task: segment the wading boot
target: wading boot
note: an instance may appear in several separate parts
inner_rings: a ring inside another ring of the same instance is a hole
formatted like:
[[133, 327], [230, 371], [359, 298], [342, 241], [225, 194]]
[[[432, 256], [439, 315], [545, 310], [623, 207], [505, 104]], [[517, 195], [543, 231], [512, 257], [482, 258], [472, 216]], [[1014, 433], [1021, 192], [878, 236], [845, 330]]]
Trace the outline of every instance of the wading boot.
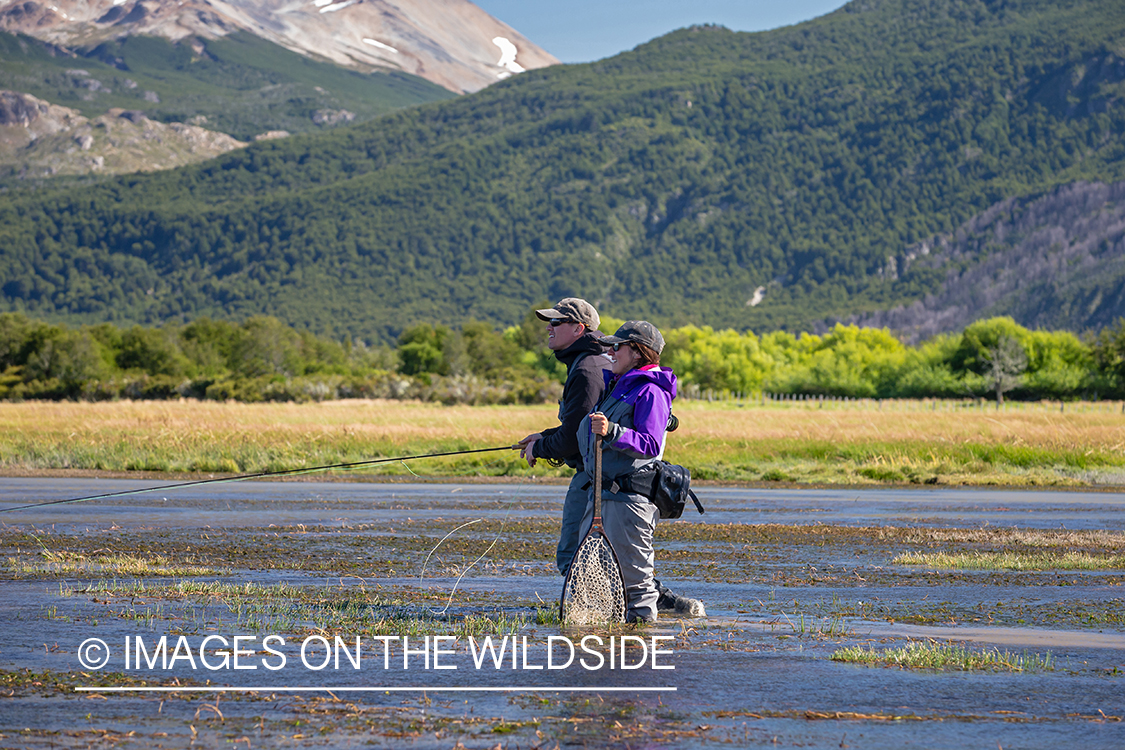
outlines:
[[657, 580], [655, 582], [658, 592], [657, 610], [674, 611], [694, 617], [702, 617], [706, 616], [704, 605], [700, 600], [679, 596], [663, 585]]

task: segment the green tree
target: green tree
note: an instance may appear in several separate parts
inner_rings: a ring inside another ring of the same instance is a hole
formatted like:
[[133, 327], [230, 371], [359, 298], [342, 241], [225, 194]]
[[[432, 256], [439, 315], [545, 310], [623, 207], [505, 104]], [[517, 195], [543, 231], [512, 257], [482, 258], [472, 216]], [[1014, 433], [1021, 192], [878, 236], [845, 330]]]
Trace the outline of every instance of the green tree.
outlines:
[[766, 378], [775, 368], [774, 360], [760, 349], [758, 338], [751, 332], [743, 334], [730, 330], [716, 332], [710, 327], [687, 326], [669, 331], [666, 337], [666, 347], [661, 359], [662, 364], [672, 368], [685, 385], [693, 385], [706, 390], [748, 392], [758, 390]]
[[120, 336], [120, 348], [116, 356], [116, 365], [124, 370], [139, 370], [151, 375], [163, 375], [181, 377], [189, 374], [191, 363], [181, 350], [178, 341], [177, 331], [160, 328], [144, 328], [136, 325]]
[[515, 342], [508, 339], [501, 333], [484, 323], [474, 321], [464, 325], [460, 333], [467, 358], [469, 371], [478, 376], [488, 379], [495, 379], [522, 365], [520, 349]]
[[983, 375], [991, 371], [992, 361], [990, 354], [1000, 343], [1001, 339], [1011, 339], [1017, 342], [1023, 347], [1025, 342], [1030, 341], [1031, 332], [1019, 325], [1010, 317], [997, 317], [979, 321], [971, 324], [963, 331], [960, 344], [954, 354], [951, 364], [954, 371], [959, 373], [972, 372]]
[[50, 327], [40, 321], [31, 320], [21, 313], [0, 313], [0, 372], [10, 368], [24, 365], [35, 346], [34, 341], [43, 339]]
[[398, 349], [399, 371], [408, 375], [428, 373], [447, 375], [451, 372], [451, 364], [446, 355], [446, 349], [451, 337], [451, 331], [447, 327], [422, 324], [408, 329], [400, 336]]
[[80, 331], [64, 330], [44, 341], [28, 358], [24, 373], [25, 381], [58, 381], [67, 396], [76, 396], [86, 384], [107, 374], [100, 345], [90, 336]]
[[1091, 349], [1091, 354], [1094, 365], [1104, 381], [1119, 395], [1125, 393], [1125, 318], [1119, 318], [1114, 325], [1106, 328], [1099, 332], [1092, 342]]
[[1097, 389], [1098, 373], [1091, 346], [1069, 331], [1032, 331], [1027, 344], [1028, 365], [1023, 384], [1023, 397], [1035, 399], [1047, 398], [1056, 399], [1073, 397], [1077, 394]]
[[181, 348], [200, 374], [210, 377], [220, 377], [239, 368], [235, 360], [237, 344], [242, 335], [241, 328], [233, 322], [202, 317], [186, 325], [180, 332]]
[[303, 355], [303, 341], [299, 333], [272, 316], [255, 316], [245, 321], [240, 334], [236, 336], [231, 352], [232, 370], [242, 376], [251, 378], [275, 375], [292, 377], [306, 372], [307, 363]]

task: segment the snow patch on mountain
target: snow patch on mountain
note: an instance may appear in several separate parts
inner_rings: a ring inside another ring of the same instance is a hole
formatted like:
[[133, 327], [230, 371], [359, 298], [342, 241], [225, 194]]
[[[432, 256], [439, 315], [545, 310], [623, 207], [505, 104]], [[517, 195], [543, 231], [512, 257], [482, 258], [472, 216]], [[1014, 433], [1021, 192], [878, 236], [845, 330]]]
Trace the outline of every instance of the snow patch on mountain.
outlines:
[[397, 54], [398, 50], [394, 47], [383, 43], [373, 39], [367, 38], [363, 38], [363, 42], [381, 49], [384, 49]]
[[355, 4], [356, 0], [346, 0], [345, 2], [337, 3], [321, 8], [319, 12], [322, 14], [341, 10]]
[[518, 53], [518, 49], [511, 41], [504, 37], [499, 36], [492, 39], [493, 44], [499, 47], [501, 51], [501, 55], [500, 60], [496, 63], [500, 67], [505, 69], [497, 75], [501, 79], [509, 77], [513, 74], [521, 73], [526, 70], [516, 62], [516, 57]]

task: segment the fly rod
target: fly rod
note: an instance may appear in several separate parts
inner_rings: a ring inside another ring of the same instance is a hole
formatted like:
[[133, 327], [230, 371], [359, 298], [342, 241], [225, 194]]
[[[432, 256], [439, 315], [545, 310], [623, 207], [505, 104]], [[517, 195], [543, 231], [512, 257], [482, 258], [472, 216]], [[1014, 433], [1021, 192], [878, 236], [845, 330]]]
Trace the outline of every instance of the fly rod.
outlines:
[[513, 445], [488, 448], [376, 459], [321, 466], [260, 472], [230, 477], [219, 477], [124, 491], [113, 492], [75, 498], [53, 500], [0, 509], [0, 513], [54, 505], [66, 504], [124, 496], [164, 490], [175, 489], [208, 484], [232, 482], [259, 478], [298, 474], [335, 469], [352, 468], [393, 462], [500, 451], [519, 449], [518, 445]]

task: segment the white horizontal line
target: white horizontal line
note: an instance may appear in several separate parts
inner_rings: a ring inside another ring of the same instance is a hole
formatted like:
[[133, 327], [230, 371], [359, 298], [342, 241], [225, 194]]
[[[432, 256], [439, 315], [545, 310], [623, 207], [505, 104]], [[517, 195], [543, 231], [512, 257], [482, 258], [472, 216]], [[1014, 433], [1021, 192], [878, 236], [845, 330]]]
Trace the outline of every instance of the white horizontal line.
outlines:
[[87, 687], [77, 686], [74, 691], [103, 693], [116, 692], [268, 692], [466, 692], [574, 692], [586, 691], [607, 692], [677, 692], [677, 687], [553, 687], [531, 686], [494, 687], [449, 687], [445, 686], [403, 687], [386, 686], [382, 687], [271, 687], [216, 687], [208, 686], [192, 687], [184, 686], [162, 687], [157, 686], [119, 687]]

